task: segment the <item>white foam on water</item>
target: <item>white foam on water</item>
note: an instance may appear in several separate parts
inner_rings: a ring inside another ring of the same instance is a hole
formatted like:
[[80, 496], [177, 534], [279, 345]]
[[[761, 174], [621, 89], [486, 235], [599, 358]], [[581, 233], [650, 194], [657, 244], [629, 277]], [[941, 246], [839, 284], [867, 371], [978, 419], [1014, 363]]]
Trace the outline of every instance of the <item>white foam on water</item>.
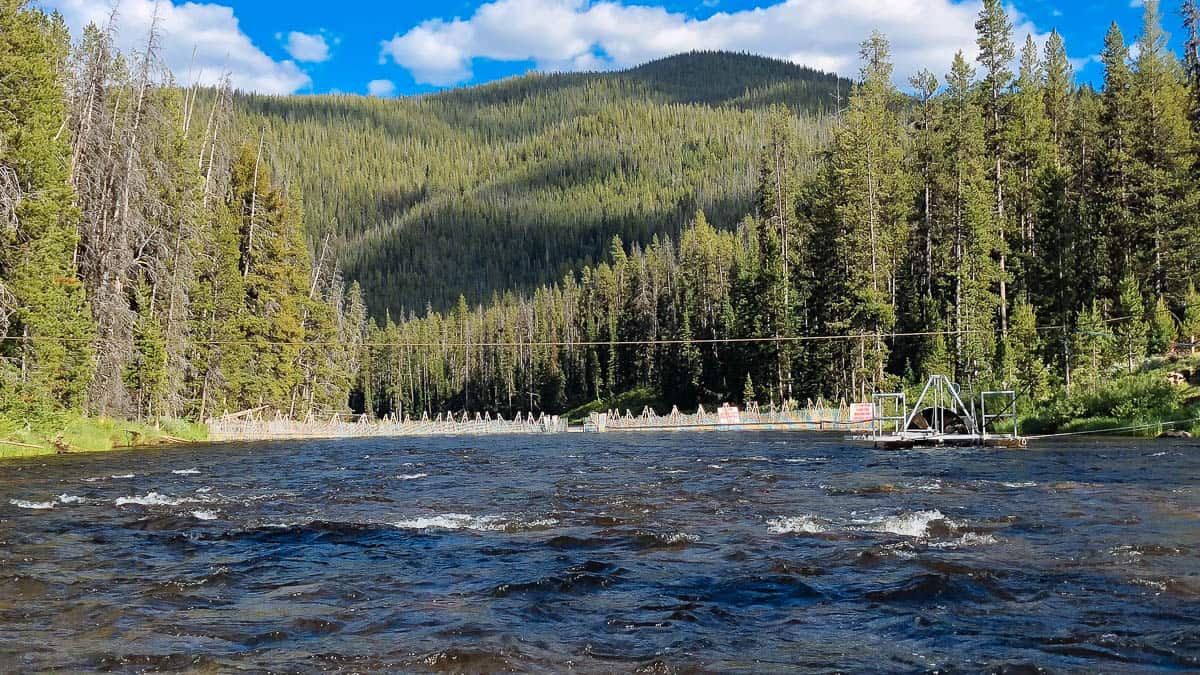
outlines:
[[194, 499], [181, 497], [172, 497], [155, 492], [151, 492], [143, 496], [132, 496], [117, 498], [114, 503], [118, 506], [128, 505], [155, 506], [177, 506], [184, 503], [194, 502]]
[[425, 473], [416, 473], [414, 474], [404, 474], [396, 476], [398, 479], [407, 481], [421, 479], [429, 476]]
[[488, 515], [478, 516], [456, 513], [447, 513], [439, 515], [420, 517], [399, 521], [393, 524], [396, 528], [416, 530], [465, 530], [493, 532], [551, 527], [558, 524], [558, 520], [553, 518], [537, 519], [529, 521], [511, 520], [501, 516]]
[[861, 530], [876, 532], [886, 532], [903, 536], [917, 538], [923, 538], [928, 536], [929, 527], [933, 522], [944, 521], [952, 527], [958, 526], [938, 510], [925, 510], [921, 511], [903, 513], [877, 520], [858, 522]]
[[1157, 580], [1141, 578], [1134, 578], [1132, 581], [1133, 584], [1143, 586], [1154, 590], [1160, 593], [1167, 591], [1167, 585], [1165, 582]]
[[130, 479], [134, 478], [136, 474], [131, 473], [129, 474], [115, 475], [111, 475], [110, 478], [119, 480], [126, 479]]
[[677, 532], [661, 536], [661, 540], [668, 545], [672, 545], [684, 543], [695, 543], [700, 541], [701, 537], [698, 535], [681, 532]]
[[960, 537], [952, 540], [929, 543], [930, 548], [949, 549], [954, 549], [966, 547], [990, 545], [998, 543], [998, 541], [992, 534], [980, 534], [969, 532]]
[[183, 470], [173, 470], [171, 474], [180, 475], [199, 475], [201, 472], [197, 469], [185, 469]]
[[76, 504], [81, 503], [86, 500], [81, 497], [68, 494], [61, 494], [57, 499], [59, 503], [66, 504]]
[[790, 534], [794, 533], [809, 534], [816, 534], [826, 532], [826, 525], [812, 514], [796, 517], [783, 517], [770, 520], [767, 524], [770, 532], [774, 534]]
[[195, 490], [196, 493], [203, 494], [210, 492], [214, 489], [210, 486], [205, 486], [207, 487], [202, 487]]
[[498, 516], [474, 516], [467, 514], [447, 513], [440, 515], [414, 518], [395, 522], [394, 526], [401, 529], [412, 529], [419, 530], [436, 529], [455, 530], [464, 529], [480, 531], [503, 531], [507, 525], [504, 519]]
[[522, 527], [531, 528], [529, 529], [552, 527], [559, 524], [560, 520], [553, 518], [547, 518], [521, 523]]
[[205, 521], [214, 520], [218, 518], [217, 512], [206, 510], [198, 510], [192, 512], [192, 516], [197, 519]]
[[33, 510], [46, 510], [53, 509], [55, 505], [55, 502], [36, 502], [24, 500], [13, 499], [9, 501], [11, 505], [24, 509]]
[[708, 465], [708, 468], [719, 470], [723, 469], [723, 467], [719, 465], [713, 464]]
[[1038, 485], [1036, 482], [1028, 481], [1026, 482], [1004, 482], [1000, 483], [1005, 487], [1012, 488], [1024, 488], [1035, 487]]

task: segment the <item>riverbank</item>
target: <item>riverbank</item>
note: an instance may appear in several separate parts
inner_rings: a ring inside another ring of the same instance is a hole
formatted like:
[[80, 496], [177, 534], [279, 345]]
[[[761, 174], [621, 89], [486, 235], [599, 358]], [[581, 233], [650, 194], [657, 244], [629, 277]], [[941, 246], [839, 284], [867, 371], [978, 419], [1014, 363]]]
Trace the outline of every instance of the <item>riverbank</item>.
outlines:
[[1155, 437], [1164, 431], [1177, 430], [1200, 436], [1200, 423], [1195, 422], [1200, 416], [1200, 355], [1170, 355], [1149, 358], [1138, 364], [1132, 373], [1120, 370], [1109, 372], [1098, 383], [1076, 386], [1070, 395], [1061, 390], [1035, 405], [1028, 415], [1022, 415], [1021, 432], [1025, 435], [1092, 432], [1139, 427], [1120, 434], [1133, 437]]
[[52, 424], [45, 424], [35, 428], [26, 426], [12, 420], [0, 419], [0, 459], [35, 457], [60, 454], [105, 452], [122, 449], [208, 441], [208, 430], [204, 425], [181, 420], [163, 419], [152, 422], [133, 422], [103, 418], [69, 417]]

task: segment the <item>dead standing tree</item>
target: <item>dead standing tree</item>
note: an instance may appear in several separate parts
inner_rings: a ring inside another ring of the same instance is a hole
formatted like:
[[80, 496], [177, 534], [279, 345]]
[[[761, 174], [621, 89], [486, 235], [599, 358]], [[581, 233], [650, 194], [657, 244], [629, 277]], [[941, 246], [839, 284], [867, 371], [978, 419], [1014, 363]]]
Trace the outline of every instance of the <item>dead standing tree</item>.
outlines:
[[105, 30], [89, 26], [77, 56], [73, 82], [69, 89], [70, 123], [75, 146], [72, 179], [80, 204], [80, 242], [76, 257], [97, 326], [95, 376], [89, 389], [89, 409], [98, 414], [126, 415], [146, 413], [151, 405], [126, 387], [126, 373], [138, 360], [136, 337], [140, 314], [153, 315], [158, 286], [164, 280], [169, 248], [165, 244], [161, 186], [164, 172], [155, 145], [166, 123], [156, 93], [155, 76], [161, 69], [158, 53], [160, 20], [156, 4], [145, 48], [131, 74], [114, 46], [115, 9]]

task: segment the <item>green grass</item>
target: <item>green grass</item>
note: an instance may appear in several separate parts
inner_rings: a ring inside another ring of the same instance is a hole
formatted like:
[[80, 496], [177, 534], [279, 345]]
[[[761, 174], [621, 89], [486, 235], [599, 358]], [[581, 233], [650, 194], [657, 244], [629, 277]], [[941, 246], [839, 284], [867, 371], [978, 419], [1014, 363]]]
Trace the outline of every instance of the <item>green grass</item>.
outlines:
[[[156, 422], [132, 422], [101, 418], [72, 416], [44, 422], [33, 428], [11, 419], [0, 418], [0, 459], [43, 456], [57, 453], [60, 445], [70, 452], [101, 452], [124, 448], [164, 445], [181, 441], [198, 442], [206, 440], [208, 431], [204, 426], [184, 421], [163, 419]], [[37, 448], [23, 447], [34, 444]]]
[[[1022, 419], [1022, 433], [1034, 434], [1093, 432], [1144, 426], [1148, 428], [1114, 432], [1125, 436], [1154, 437], [1168, 429], [1191, 430], [1194, 435], [1200, 430], [1200, 424], [1171, 425], [1171, 423], [1200, 418], [1200, 360], [1194, 357], [1153, 357], [1144, 361], [1132, 374], [1119, 370], [1111, 373], [1094, 389], [1078, 389], [1069, 397], [1063, 392], [1037, 406], [1031, 415]], [[1183, 385], [1173, 385], [1168, 380], [1168, 373], [1181, 372], [1190, 381]]]
[[662, 403], [651, 390], [644, 388], [638, 388], [601, 401], [597, 401], [586, 404], [569, 411], [564, 415], [571, 423], [586, 420], [591, 413], [602, 413], [612, 409], [619, 410], [622, 415], [627, 409], [635, 415], [639, 415], [647, 405], [659, 412]]

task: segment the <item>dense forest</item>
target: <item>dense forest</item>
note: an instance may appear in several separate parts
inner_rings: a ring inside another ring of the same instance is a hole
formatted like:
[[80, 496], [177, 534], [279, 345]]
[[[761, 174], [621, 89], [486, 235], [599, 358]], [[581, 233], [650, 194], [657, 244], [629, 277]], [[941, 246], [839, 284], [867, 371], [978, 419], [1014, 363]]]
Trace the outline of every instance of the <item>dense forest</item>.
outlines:
[[152, 30], [142, 54], [117, 54], [111, 27], [89, 26], [73, 47], [62, 18], [29, 7], [25, 0], [0, 0], [0, 424], [52, 428], [62, 416], [83, 413], [121, 418], [204, 418], [214, 413], [264, 405], [297, 415], [346, 409], [367, 310], [356, 288], [347, 291], [330, 263], [313, 262], [304, 235], [300, 195], [274, 180], [260, 138], [238, 135], [228, 86], [209, 93], [205, 107], [197, 90], [177, 87], [157, 58], [160, 36]]
[[985, 0], [978, 22], [978, 59], [958, 55], [947, 73], [915, 72], [901, 91], [884, 35], [867, 36], [857, 83], [767, 59], [728, 54], [690, 54], [607, 75], [535, 75], [429, 97], [392, 101], [341, 97], [261, 97], [177, 84], [159, 62], [154, 31], [141, 54], [117, 54], [110, 26], [92, 26], [73, 44], [60, 18], [31, 8], [25, 0], [0, 0], [0, 277], [0, 419], [30, 424], [68, 414], [197, 419], [261, 405], [298, 417], [362, 409], [379, 415], [443, 410], [559, 411], [633, 391], [686, 408], [699, 402], [857, 399], [941, 372], [969, 386], [1013, 387], [1036, 402], [1094, 386], [1149, 354], [1195, 347], [1200, 325], [1200, 7], [1185, 0], [1186, 52], [1182, 59], [1168, 48], [1156, 0], [1145, 1], [1145, 20], [1132, 49], [1114, 23], [1105, 40], [1103, 86], [1078, 85], [1060, 35], [1021, 41], [999, 0]]
[[667, 58], [621, 73], [531, 75], [431, 96], [392, 100], [345, 96], [236, 96], [234, 105], [246, 134], [265, 127], [267, 145], [282, 175], [311, 197], [305, 216], [310, 239], [340, 263], [348, 278], [359, 280], [374, 316], [453, 307], [460, 294], [473, 303], [489, 301], [496, 290], [528, 291], [605, 258], [614, 234], [631, 243], [649, 244], [655, 234], [677, 236], [698, 208], [718, 222], [734, 223], [753, 208], [758, 154], [765, 138], [767, 112], [772, 105], [786, 105], [804, 118], [796, 137], [814, 148], [828, 140], [829, 113], [851, 92], [851, 82], [778, 60], [738, 54], [696, 53]]
[[1200, 13], [1194, 0], [1182, 4], [1188, 33], [1184, 60], [1168, 49], [1157, 2], [1148, 0], [1133, 50], [1114, 22], [1105, 38], [1103, 88], [1077, 85], [1061, 35], [1051, 34], [1043, 47], [1013, 35], [1011, 22], [999, 0], [987, 0], [977, 21], [979, 57], [973, 64], [960, 53], [945, 75], [924, 71], [910, 75], [911, 95], [897, 89], [886, 36], [875, 34], [863, 42], [861, 79], [818, 143], [794, 111], [777, 107], [767, 115], [751, 210], [732, 228], [726, 211], [698, 210], [680, 235], [656, 234], [648, 244], [613, 238], [608, 258], [525, 295], [505, 294], [484, 307], [462, 300], [450, 311], [391, 317], [372, 332], [366, 402], [376, 413], [465, 408], [558, 410], [640, 389], [668, 405], [733, 400], [861, 399], [932, 373], [948, 373], [967, 386], [1013, 387], [1034, 403], [1096, 385], [1116, 370], [1133, 370], [1145, 355], [1194, 345], [1200, 335], [1200, 248]]

